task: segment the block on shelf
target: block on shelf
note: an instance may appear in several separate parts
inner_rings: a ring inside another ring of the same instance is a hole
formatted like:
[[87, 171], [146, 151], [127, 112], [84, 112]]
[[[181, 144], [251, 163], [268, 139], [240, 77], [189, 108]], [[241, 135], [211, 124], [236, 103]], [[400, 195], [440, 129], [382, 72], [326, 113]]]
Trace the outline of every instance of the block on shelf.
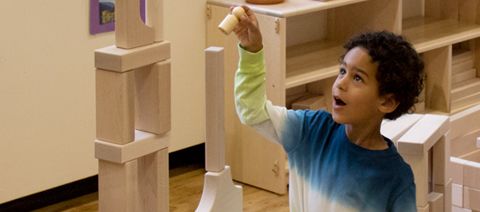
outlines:
[[463, 185], [468, 187], [471, 188], [480, 190], [480, 149], [478, 149], [468, 154], [467, 154], [460, 157], [466, 161], [463, 164]]
[[449, 136], [451, 140], [452, 140], [463, 135], [465, 135], [480, 129], [480, 122], [477, 120], [480, 120], [480, 104], [475, 106], [474, 106], [458, 113], [451, 115], [450, 120], [451, 124], [450, 125], [450, 131]]
[[297, 110], [315, 110], [326, 109], [326, 106], [325, 99], [323, 96], [319, 95], [308, 95], [308, 94], [304, 96], [292, 103], [292, 109]]
[[171, 130], [171, 65], [169, 60], [157, 63], [135, 70], [135, 128], [139, 130], [157, 134], [163, 134]]
[[454, 205], [458, 207], [463, 207], [463, 185], [461, 185], [453, 183], [452, 186], [452, 205]]

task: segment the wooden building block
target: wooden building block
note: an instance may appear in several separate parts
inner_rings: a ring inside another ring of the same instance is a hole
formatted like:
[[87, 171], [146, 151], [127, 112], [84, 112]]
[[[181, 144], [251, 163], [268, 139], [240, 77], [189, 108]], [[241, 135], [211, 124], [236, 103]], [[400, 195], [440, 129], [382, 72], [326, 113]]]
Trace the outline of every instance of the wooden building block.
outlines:
[[477, 137], [476, 142], [476, 147], [479, 148], [480, 148], [480, 137]]
[[450, 165], [452, 175], [451, 175], [453, 182], [453, 183], [461, 185], [463, 185], [463, 174], [464, 160], [460, 158], [451, 156], [453, 157], [450, 157], [451, 167]]
[[96, 72], [96, 135], [97, 139], [117, 144], [125, 144], [134, 140], [134, 72], [129, 72], [121, 73], [113, 72], [97, 69]]
[[95, 141], [95, 157], [102, 160], [121, 164], [141, 157], [152, 153], [168, 147], [169, 143], [169, 134], [161, 135], [161, 136], [149, 133], [136, 130], [135, 133], [135, 141], [124, 145], [120, 145], [98, 140]]
[[473, 95], [480, 92], [480, 78], [475, 78], [466, 81], [454, 84], [453, 84], [452, 88], [451, 97], [452, 101], [455, 101], [461, 99], [462, 97], [469, 96]]
[[449, 179], [447, 184], [445, 185], [434, 185], [433, 191], [438, 193], [442, 193], [443, 195], [444, 208], [444, 212], [451, 212], [452, 206], [452, 179]]
[[449, 135], [452, 140], [456, 138], [474, 131], [480, 129], [480, 122], [477, 120], [480, 120], [480, 104], [478, 105], [470, 108], [461, 112], [454, 114], [450, 117], [450, 133]]
[[427, 153], [423, 155], [419, 155], [401, 154], [406, 163], [408, 163], [412, 169], [414, 175], [414, 179], [416, 187], [416, 203], [417, 207], [421, 207], [427, 205], [428, 201], [427, 196], [429, 192], [429, 178], [428, 174], [429, 170], [429, 156]]
[[463, 164], [463, 185], [473, 189], [477, 189], [480, 190], [480, 149], [460, 157], [466, 161]]
[[205, 77], [206, 93], [206, 162], [206, 170], [209, 172], [221, 172], [225, 166], [225, 133], [224, 126], [225, 122], [224, 111], [224, 88], [224, 52], [222, 47], [210, 47], [205, 50], [206, 64], [206, 73]]
[[449, 143], [446, 139], [446, 136], [442, 136], [436, 143], [433, 147], [432, 156], [432, 176], [433, 184], [444, 185], [449, 182], [448, 181], [450, 177], [448, 173], [446, 172], [449, 170], [450, 158]]
[[464, 82], [471, 79], [475, 79], [476, 77], [476, 70], [477, 69], [474, 68], [470, 69], [456, 73], [452, 75], [452, 83], [457, 83]]
[[297, 110], [317, 110], [326, 109], [325, 99], [323, 96], [317, 95], [316, 96], [312, 95], [313, 96], [308, 96], [300, 99], [292, 103], [292, 109]]
[[427, 204], [423, 206], [417, 206], [417, 212], [429, 212], [430, 210], [430, 206], [431, 205]]
[[153, 64], [170, 58], [170, 41], [164, 41], [162, 42], [156, 42], [150, 45], [140, 47], [131, 49], [125, 49], [119, 48], [113, 45], [95, 50], [95, 66], [100, 69], [121, 72], [130, 71], [134, 69]]
[[458, 207], [463, 207], [463, 185], [461, 185], [453, 183], [452, 186], [452, 205], [454, 205]]
[[480, 136], [480, 129], [479, 129], [472, 132], [466, 133], [466, 134], [451, 140], [451, 155], [453, 156], [460, 157], [471, 152], [476, 149], [475, 139], [479, 136]]
[[141, 19], [140, 12], [140, 0], [115, 0], [115, 39], [116, 41], [115, 45], [120, 48], [128, 49], [146, 45], [154, 43], [154, 32], [152, 28], [145, 25]]
[[385, 120], [382, 122], [381, 133], [384, 136], [390, 139], [391, 139], [396, 145], [399, 138], [404, 135], [404, 133], [408, 131], [416, 122], [421, 119], [424, 115], [420, 114], [405, 114], [395, 120]]
[[154, 41], [158, 42], [163, 41], [163, 22], [164, 18], [163, 14], [163, 0], [147, 0], [146, 3], [146, 24], [151, 27], [152, 27], [154, 35]]
[[157, 134], [163, 134], [171, 130], [171, 65], [170, 61], [164, 61], [155, 64], [143, 67], [135, 71], [135, 128], [139, 130]]
[[99, 192], [98, 203], [100, 212], [109, 212], [113, 211], [117, 212], [132, 212], [136, 211], [137, 176], [136, 174], [137, 166], [137, 161], [132, 161], [124, 164], [112, 163], [107, 161], [99, 160], [99, 171], [98, 176]]
[[237, 185], [233, 184], [232, 180], [229, 166], [225, 166], [225, 168], [220, 172], [206, 172], [204, 182], [204, 188], [201, 199], [196, 212], [202, 212], [206, 211], [213, 212], [221, 212], [225, 211], [234, 212], [241, 212], [243, 209], [243, 204], [242, 187]]
[[138, 167], [137, 171], [138, 175], [138, 191], [137, 195], [138, 203], [137, 211], [148, 211], [169, 212], [169, 180], [168, 157], [168, 148], [165, 148], [158, 151], [142, 157], [138, 158]]
[[444, 197], [442, 193], [432, 192], [428, 194], [428, 200], [429, 204], [430, 212], [444, 212]]
[[463, 207], [469, 209], [477, 211], [480, 211], [480, 189], [476, 189], [468, 187], [469, 186], [464, 186], [463, 191]]
[[462, 207], [452, 206], [452, 212], [472, 212], [472, 210], [463, 208]]
[[438, 115], [426, 114], [399, 139], [397, 143], [398, 147], [398, 150], [400, 153], [421, 155], [428, 151], [441, 137], [445, 135], [449, 128], [449, 116]]

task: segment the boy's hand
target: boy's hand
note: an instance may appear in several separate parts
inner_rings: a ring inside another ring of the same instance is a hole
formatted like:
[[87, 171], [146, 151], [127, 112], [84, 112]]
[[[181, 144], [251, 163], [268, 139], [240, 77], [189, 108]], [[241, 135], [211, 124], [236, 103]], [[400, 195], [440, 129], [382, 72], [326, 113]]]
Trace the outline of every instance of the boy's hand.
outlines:
[[[233, 31], [239, 40], [242, 47], [246, 50], [254, 53], [260, 51], [263, 47], [262, 41], [262, 37], [261, 33], [259, 29], [259, 25], [256, 17], [252, 10], [246, 6], [242, 6], [245, 11], [245, 15], [241, 16], [239, 22]], [[233, 10], [234, 6], [229, 9]]]

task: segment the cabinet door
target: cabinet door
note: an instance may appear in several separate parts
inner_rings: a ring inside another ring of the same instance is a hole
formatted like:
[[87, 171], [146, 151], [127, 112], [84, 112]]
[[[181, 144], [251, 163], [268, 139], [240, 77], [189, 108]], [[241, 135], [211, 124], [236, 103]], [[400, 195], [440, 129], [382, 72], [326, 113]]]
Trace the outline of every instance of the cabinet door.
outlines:
[[[271, 142], [261, 136], [253, 129], [240, 123], [236, 114], [234, 105], [233, 88], [233, 81], [238, 62], [237, 39], [233, 33], [227, 36], [218, 30], [217, 26], [221, 22], [228, 12], [228, 8], [213, 5], [209, 5], [207, 9], [207, 46], [219, 46], [224, 47], [225, 57], [225, 126], [226, 160], [231, 167], [232, 175], [235, 180], [268, 190], [281, 194], [285, 194], [287, 190], [287, 182], [285, 165], [286, 163], [286, 156], [281, 146]], [[285, 100], [284, 80], [285, 72], [285, 20], [258, 14], [259, 21], [263, 35], [267, 65], [267, 94], [269, 98], [274, 104], [283, 105]]]

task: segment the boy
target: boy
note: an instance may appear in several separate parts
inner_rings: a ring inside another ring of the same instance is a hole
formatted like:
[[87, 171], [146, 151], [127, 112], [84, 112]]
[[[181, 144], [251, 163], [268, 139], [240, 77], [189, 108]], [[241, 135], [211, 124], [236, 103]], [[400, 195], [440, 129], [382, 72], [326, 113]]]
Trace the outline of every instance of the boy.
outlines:
[[414, 105], [423, 86], [423, 63], [414, 49], [401, 37], [388, 32], [375, 32], [358, 35], [345, 44], [346, 53], [342, 56], [339, 73], [332, 87], [332, 112], [301, 110], [296, 111], [273, 105], [266, 98], [264, 81], [265, 75], [262, 38], [255, 15], [249, 8], [244, 6], [246, 13], [240, 20], [234, 31], [240, 42], [239, 46], [240, 60], [235, 79], [235, 89], [236, 109], [241, 121], [255, 128], [262, 134], [283, 146], [288, 155], [290, 168], [289, 189], [290, 211], [333, 211], [337, 212], [360, 211], [394, 211], [403, 212], [416, 211], [415, 187], [413, 174], [409, 165], [404, 162], [391, 140], [380, 135], [380, 128], [383, 118], [394, 119], [407, 112]]

